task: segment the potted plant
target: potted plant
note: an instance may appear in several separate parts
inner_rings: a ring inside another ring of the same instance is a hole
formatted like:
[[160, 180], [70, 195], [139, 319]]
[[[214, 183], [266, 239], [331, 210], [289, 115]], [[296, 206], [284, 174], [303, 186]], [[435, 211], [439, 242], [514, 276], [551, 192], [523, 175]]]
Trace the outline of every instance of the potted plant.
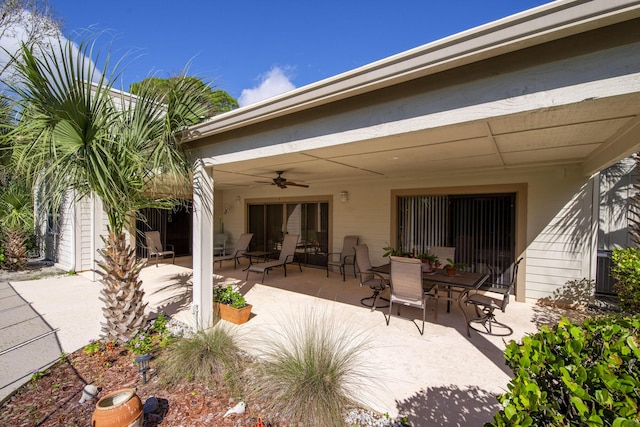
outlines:
[[236, 324], [242, 324], [248, 321], [252, 309], [252, 305], [248, 304], [243, 296], [230, 285], [224, 286], [216, 286], [213, 291], [214, 311], [219, 314], [220, 318]]
[[424, 252], [417, 255], [418, 259], [422, 260], [423, 266], [423, 271], [429, 272], [436, 268], [440, 266], [437, 255]]
[[444, 266], [444, 268], [447, 274], [451, 276], [455, 276], [456, 275], [458, 270], [465, 267], [467, 265], [463, 263], [458, 263], [454, 262], [452, 258], [447, 258], [448, 263]]
[[384, 252], [383, 257], [395, 256], [404, 257], [408, 255], [408, 254], [401, 249], [397, 249], [390, 246], [386, 246], [388, 247], [383, 247]]

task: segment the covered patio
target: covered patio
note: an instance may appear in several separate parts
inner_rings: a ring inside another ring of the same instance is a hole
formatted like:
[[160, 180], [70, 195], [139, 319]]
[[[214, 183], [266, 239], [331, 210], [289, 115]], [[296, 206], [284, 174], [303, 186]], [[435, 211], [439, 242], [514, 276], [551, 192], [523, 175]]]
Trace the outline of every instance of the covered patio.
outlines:
[[[407, 199], [442, 198], [445, 205], [454, 198], [506, 195], [512, 228], [505, 230], [510, 263], [522, 257], [514, 298], [521, 302], [549, 298], [572, 281], [596, 278], [600, 171], [640, 149], [640, 4], [629, 0], [560, 1], [550, 3], [416, 48], [345, 73], [224, 114], [186, 130], [185, 141], [194, 158], [194, 311], [203, 325], [210, 319], [213, 269], [213, 235], [224, 229], [232, 243], [244, 232], [265, 232], [261, 242], [269, 242], [269, 228], [275, 228], [276, 234], [302, 234], [310, 230], [290, 214], [304, 204], [314, 204], [324, 216], [312, 231], [326, 236], [326, 252], [339, 252], [345, 235], [356, 235], [369, 247], [373, 264], [381, 264], [384, 246], [400, 246], [409, 251], [430, 246], [455, 246], [461, 252], [460, 235], [418, 240], [420, 229], [437, 225], [431, 216], [409, 218], [420, 225], [415, 233], [401, 235], [400, 207]], [[287, 179], [309, 186], [280, 188], [270, 184], [280, 170]], [[268, 218], [268, 207], [279, 204], [279, 222], [265, 220], [256, 228], [256, 218]], [[471, 235], [477, 241], [489, 238], [492, 229], [483, 235]], [[474, 260], [472, 270], [483, 264]]]
[[[253, 307], [250, 321], [237, 327], [242, 348], [250, 352], [258, 349], [266, 333], [276, 330], [313, 309], [336, 319], [347, 327], [354, 327], [370, 337], [372, 348], [367, 354], [367, 363], [371, 376], [363, 381], [368, 384], [362, 396], [365, 405], [381, 413], [407, 415], [413, 425], [424, 425], [426, 419], [432, 425], [479, 425], [490, 420], [499, 407], [495, 396], [505, 391], [512, 372], [506, 367], [503, 356], [504, 344], [502, 337], [489, 336], [472, 331], [471, 337], [467, 338], [463, 317], [457, 306], [453, 306], [450, 313], [446, 313], [446, 302], [440, 301], [438, 321], [434, 321], [434, 303], [429, 301], [425, 334], [421, 336], [412, 320], [421, 318], [421, 311], [404, 306], [399, 317], [394, 314], [388, 327], [383, 315], [388, 309], [371, 310], [360, 304], [360, 299], [371, 294], [370, 289], [360, 287], [356, 278], [348, 275], [345, 282], [337, 272], [327, 278], [324, 270], [315, 268], [291, 269], [286, 278], [281, 271], [275, 270], [261, 283], [251, 280], [261, 278], [257, 275], [246, 281], [242, 269], [249, 263], [243, 259], [242, 266], [234, 270], [232, 261], [226, 263], [214, 275], [215, 284], [234, 284]], [[166, 264], [144, 268], [141, 275], [147, 298], [154, 310], [164, 311], [186, 322], [194, 322], [191, 312], [192, 271], [189, 258], [178, 259], [178, 265]], [[519, 340], [524, 334], [536, 331], [540, 325], [556, 321], [560, 313], [549, 307], [530, 303], [511, 302], [505, 313], [498, 313], [498, 318], [513, 327], [514, 334], [505, 338]], [[473, 316], [473, 309], [467, 306], [468, 315]]]

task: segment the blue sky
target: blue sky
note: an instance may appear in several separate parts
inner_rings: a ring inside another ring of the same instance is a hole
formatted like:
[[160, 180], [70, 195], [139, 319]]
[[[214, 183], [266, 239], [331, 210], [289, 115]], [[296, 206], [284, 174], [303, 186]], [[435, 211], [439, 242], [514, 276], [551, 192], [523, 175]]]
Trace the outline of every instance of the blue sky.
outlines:
[[103, 32], [99, 39], [105, 46], [111, 43], [111, 51], [118, 58], [128, 55], [121, 88], [127, 90], [130, 84], [153, 74], [161, 78], [177, 74], [190, 62], [189, 74], [199, 77], [247, 104], [259, 98], [312, 83], [427, 43], [549, 2], [545, 0], [453, 0], [370, 1], [350, 0], [316, 2], [294, 1], [218, 1], [210, 0], [188, 1], [113, 0], [106, 2], [79, 0], [50, 0], [56, 14], [64, 21], [64, 35], [74, 40], [81, 31]]

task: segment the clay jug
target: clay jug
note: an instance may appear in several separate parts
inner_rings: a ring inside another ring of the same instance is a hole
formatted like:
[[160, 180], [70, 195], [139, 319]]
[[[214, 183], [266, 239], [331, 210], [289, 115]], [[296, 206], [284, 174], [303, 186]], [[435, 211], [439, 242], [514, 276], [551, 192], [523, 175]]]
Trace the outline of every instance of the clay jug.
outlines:
[[100, 399], [97, 403], [92, 418], [91, 427], [142, 427], [144, 419], [143, 408], [142, 402], [133, 389], [121, 389], [108, 394]]

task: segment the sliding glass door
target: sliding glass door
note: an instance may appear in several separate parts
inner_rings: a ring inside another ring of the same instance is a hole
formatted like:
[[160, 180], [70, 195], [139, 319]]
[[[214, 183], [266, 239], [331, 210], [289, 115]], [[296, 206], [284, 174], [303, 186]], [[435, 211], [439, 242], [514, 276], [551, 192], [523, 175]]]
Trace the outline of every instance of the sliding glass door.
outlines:
[[501, 283], [507, 281], [509, 268], [515, 260], [515, 194], [497, 194], [477, 195], [426, 196], [407, 196], [398, 198], [398, 240], [396, 246], [409, 253], [421, 253], [434, 246], [444, 246], [455, 247], [455, 261], [465, 263], [469, 271], [485, 272], [494, 275], [493, 280]]
[[328, 202], [290, 202], [288, 203], [257, 203], [248, 205], [248, 231], [255, 234], [250, 249], [271, 252], [274, 259], [278, 257], [282, 241], [285, 234], [296, 234], [300, 236], [296, 254], [301, 263], [310, 266], [326, 266], [326, 255], [328, 247], [328, 235], [329, 213]]

